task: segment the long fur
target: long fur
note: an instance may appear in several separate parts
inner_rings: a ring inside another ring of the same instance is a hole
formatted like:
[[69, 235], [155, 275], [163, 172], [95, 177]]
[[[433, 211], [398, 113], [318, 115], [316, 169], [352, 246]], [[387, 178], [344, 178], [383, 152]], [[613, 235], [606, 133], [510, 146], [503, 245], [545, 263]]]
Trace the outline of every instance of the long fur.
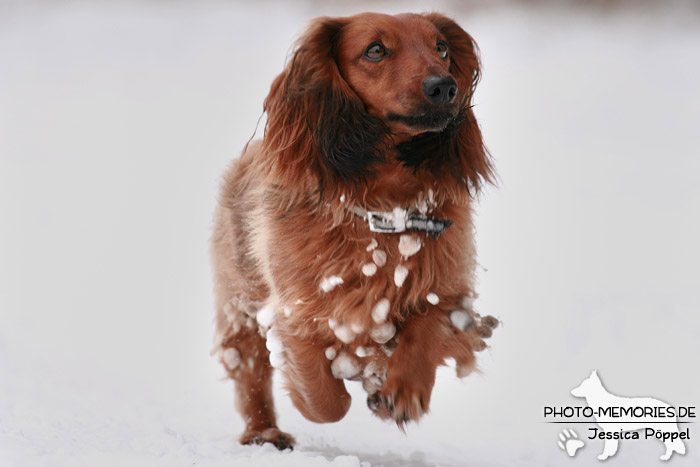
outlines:
[[[369, 13], [347, 18], [322, 18], [315, 20], [296, 48], [284, 71], [275, 79], [263, 106], [268, 116], [263, 141], [253, 142], [226, 172], [217, 208], [211, 251], [215, 277], [216, 333], [214, 350], [236, 384], [236, 403], [247, 425], [241, 443], [274, 443], [280, 450], [293, 445], [293, 437], [277, 429], [271, 393], [271, 358], [282, 370], [291, 399], [303, 415], [314, 422], [335, 422], [343, 417], [351, 404], [342, 377], [362, 379], [373, 413], [402, 425], [427, 413], [437, 366], [450, 356], [456, 360], [459, 376], [464, 376], [475, 367], [474, 352], [485, 349], [484, 341], [498, 322], [473, 311], [475, 254], [472, 218], [472, 199], [493, 176], [492, 164], [472, 110], [472, 96], [479, 77], [479, 60], [474, 40], [453, 21], [439, 14], [389, 16]], [[405, 132], [386, 116], [397, 109], [407, 115], [426, 115], [421, 85], [425, 66], [417, 61], [417, 52], [400, 50], [378, 68], [355, 58], [365, 47], [362, 28], [382, 31], [390, 37], [420, 33], [431, 70], [453, 76], [459, 88], [453, 107], [435, 110], [434, 115], [455, 111], [443, 127], [431, 132]], [[354, 213], [354, 208], [383, 211], [402, 210], [427, 212], [432, 217], [450, 219], [454, 225], [438, 238], [422, 234], [376, 234]], [[449, 46], [449, 62], [433, 56], [432, 37], [441, 37]], [[375, 332], [381, 327], [397, 332], [388, 342], [378, 342]], [[358, 376], [338, 370], [347, 359], [358, 365]], [[420, 246], [415, 254], [406, 254], [403, 241]], [[389, 304], [385, 319], [377, 309], [386, 300]], [[378, 97], [372, 97], [376, 87], [391, 82]], [[343, 279], [331, 287], [332, 278]], [[408, 274], [401, 284], [402, 270]]]

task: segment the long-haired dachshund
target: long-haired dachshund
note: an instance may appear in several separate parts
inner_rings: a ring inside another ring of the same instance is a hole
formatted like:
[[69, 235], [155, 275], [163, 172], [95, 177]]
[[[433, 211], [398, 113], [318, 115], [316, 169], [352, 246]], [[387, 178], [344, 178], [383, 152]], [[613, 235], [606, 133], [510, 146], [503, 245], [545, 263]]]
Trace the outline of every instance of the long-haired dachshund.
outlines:
[[472, 96], [479, 77], [479, 60], [473, 39], [453, 21], [438, 14], [404, 14], [395, 16], [367, 13], [351, 17], [316, 19], [299, 42], [285, 70], [274, 81], [263, 106], [268, 116], [263, 140], [251, 143], [226, 172], [216, 213], [211, 252], [215, 277], [216, 317], [215, 352], [235, 383], [236, 404], [247, 426], [240, 440], [244, 444], [269, 442], [282, 449], [293, 446], [293, 438], [277, 428], [271, 386], [273, 367], [281, 370], [293, 403], [308, 420], [321, 423], [342, 420], [352, 402], [343, 380], [361, 380], [372, 411], [381, 418], [394, 420], [400, 428], [427, 413], [437, 367], [453, 357], [460, 378], [475, 368], [474, 352], [482, 350], [498, 320], [473, 311], [475, 255], [471, 200], [493, 176], [492, 166], [472, 110]]

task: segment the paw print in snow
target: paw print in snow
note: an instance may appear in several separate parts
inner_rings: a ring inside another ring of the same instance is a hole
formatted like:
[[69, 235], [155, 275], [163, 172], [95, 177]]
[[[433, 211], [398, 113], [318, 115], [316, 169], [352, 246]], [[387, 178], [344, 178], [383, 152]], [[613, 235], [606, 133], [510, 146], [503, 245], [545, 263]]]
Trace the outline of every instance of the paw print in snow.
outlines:
[[563, 450], [571, 457], [575, 456], [576, 452], [586, 444], [581, 440], [579, 440], [577, 435], [573, 429], [564, 429], [559, 435], [559, 439], [558, 446]]

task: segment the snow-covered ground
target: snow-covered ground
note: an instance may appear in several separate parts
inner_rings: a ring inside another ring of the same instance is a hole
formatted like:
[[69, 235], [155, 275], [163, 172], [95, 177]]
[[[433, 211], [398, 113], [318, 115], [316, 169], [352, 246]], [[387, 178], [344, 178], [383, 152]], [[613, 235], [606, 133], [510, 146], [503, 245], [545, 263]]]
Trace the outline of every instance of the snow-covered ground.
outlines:
[[[676, 405], [700, 406], [700, 307], [700, 17], [688, 7], [657, 7], [631, 13], [544, 8], [455, 9], [458, 2], [430, 4], [457, 19], [480, 43], [485, 68], [475, 107], [501, 178], [500, 188], [487, 190], [479, 209], [480, 293], [477, 308], [504, 321], [479, 361], [484, 373], [458, 381], [452, 368], [440, 369], [429, 416], [403, 433], [369, 415], [361, 388], [350, 383], [355, 403], [343, 422], [319, 426], [301, 418], [276, 382], [280, 426], [298, 437], [296, 451], [279, 453], [271, 447], [240, 447], [235, 441], [243, 425], [233, 408], [231, 384], [210, 354], [212, 301], [207, 249], [210, 223], [220, 172], [252, 135], [271, 80], [281, 71], [288, 48], [310, 17], [373, 10], [390, 12], [427, 10], [424, 3], [312, 3], [296, 5], [264, 1], [255, 6], [225, 2], [0, 2], [0, 466], [383, 466], [514, 466], [595, 465], [604, 441], [592, 440], [571, 460], [556, 446], [561, 425], [543, 423], [543, 405], [584, 405], [568, 393], [595, 367], [610, 390], [621, 395], [649, 395]], [[664, 446], [657, 441], [624, 441], [610, 465], [657, 465]], [[672, 458], [673, 466], [700, 465], [699, 425], [692, 423], [687, 455]]]

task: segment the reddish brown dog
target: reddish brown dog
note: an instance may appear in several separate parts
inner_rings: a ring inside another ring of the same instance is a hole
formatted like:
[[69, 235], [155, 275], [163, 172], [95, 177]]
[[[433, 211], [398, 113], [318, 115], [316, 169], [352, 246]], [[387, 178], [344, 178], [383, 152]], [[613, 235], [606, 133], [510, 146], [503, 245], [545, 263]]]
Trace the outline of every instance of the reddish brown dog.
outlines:
[[473, 39], [452, 20], [437, 14], [392, 16], [367, 13], [349, 18], [317, 18], [300, 41], [286, 69], [276, 78], [264, 103], [267, 119], [264, 140], [252, 143], [226, 173], [216, 214], [212, 246], [216, 300], [216, 352], [235, 384], [237, 406], [246, 423], [242, 444], [271, 442], [281, 449], [292, 446], [293, 438], [277, 429], [271, 386], [273, 366], [282, 369], [292, 402], [307, 419], [320, 423], [338, 421], [347, 413], [351, 400], [343, 379], [362, 380], [372, 412], [399, 424], [419, 419], [428, 409], [437, 366], [454, 357], [460, 377], [475, 368], [474, 352], [485, 349], [484, 339], [498, 323], [490, 316], [482, 317], [473, 311], [475, 258], [471, 202], [484, 183], [492, 180], [491, 163], [472, 109], [472, 94], [479, 77], [479, 60]]

